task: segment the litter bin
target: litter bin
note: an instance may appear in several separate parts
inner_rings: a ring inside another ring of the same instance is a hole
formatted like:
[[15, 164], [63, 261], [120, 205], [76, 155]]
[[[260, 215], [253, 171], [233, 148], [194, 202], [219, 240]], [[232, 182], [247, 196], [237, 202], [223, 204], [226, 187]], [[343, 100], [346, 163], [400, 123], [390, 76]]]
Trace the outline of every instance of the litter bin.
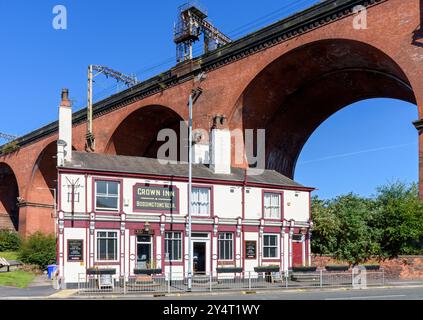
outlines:
[[54, 274], [57, 270], [57, 265], [50, 265], [48, 266], [47, 267], [47, 271], [48, 279], [50, 279], [51, 280]]

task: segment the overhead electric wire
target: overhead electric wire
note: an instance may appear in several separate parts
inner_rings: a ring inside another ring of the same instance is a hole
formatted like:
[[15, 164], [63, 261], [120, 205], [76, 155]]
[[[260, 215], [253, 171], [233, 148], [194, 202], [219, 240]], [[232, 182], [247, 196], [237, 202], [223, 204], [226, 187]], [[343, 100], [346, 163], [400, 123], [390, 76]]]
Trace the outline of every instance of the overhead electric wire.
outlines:
[[[280, 13], [286, 13], [287, 8], [288, 9], [297, 11], [300, 7], [306, 4], [309, 6], [310, 0], [301, 0], [294, 3], [288, 5], [273, 12], [261, 17], [253, 21], [235, 29], [227, 34], [232, 38], [234, 38], [241, 34], [245, 34], [249, 31], [255, 29], [260, 26], [264, 24], [268, 24], [270, 21], [274, 20], [278, 17], [280, 17]], [[311, 2], [316, 2], [315, 0]]]
[[[237, 36], [246, 35], [249, 31], [254, 30], [265, 24], [267, 25], [270, 21], [275, 20], [279, 17], [281, 19], [285, 17], [287, 13], [292, 13], [298, 11], [300, 6], [306, 6], [308, 7], [322, 1], [314, 0], [299, 0], [290, 3], [280, 8], [254, 20], [250, 22], [238, 27], [227, 33], [230, 38], [236, 40]], [[175, 57], [172, 56], [155, 64], [139, 70], [135, 72], [135, 75], [141, 78], [141, 76], [163, 67], [169, 68], [175, 65]], [[120, 85], [118, 83], [115, 85], [104, 89], [93, 96], [93, 99], [97, 101], [109, 95], [112, 91], [116, 91]], [[201, 53], [204, 48], [200, 44], [194, 48], [193, 53], [194, 56]]]

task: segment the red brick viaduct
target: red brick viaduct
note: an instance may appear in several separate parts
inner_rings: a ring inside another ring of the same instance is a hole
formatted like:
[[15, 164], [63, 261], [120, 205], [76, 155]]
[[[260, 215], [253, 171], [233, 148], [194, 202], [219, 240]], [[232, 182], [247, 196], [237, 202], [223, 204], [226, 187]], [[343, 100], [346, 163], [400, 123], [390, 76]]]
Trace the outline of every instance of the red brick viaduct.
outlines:
[[[423, 119], [423, 55], [422, 0], [329, 0], [256, 32], [206, 55], [176, 66], [169, 71], [98, 103], [94, 107], [94, 133], [96, 137], [96, 152], [111, 154], [155, 157], [158, 145], [156, 141], [157, 132], [163, 128], [178, 128], [180, 120], [188, 118], [187, 99], [194, 85], [194, 77], [204, 71], [208, 77], [201, 84], [204, 91], [194, 108], [194, 127], [211, 128], [213, 115], [226, 114], [231, 129], [266, 128], [266, 155], [267, 167], [277, 170], [288, 176], [293, 176], [297, 159], [306, 141], [319, 125], [338, 110], [360, 100], [381, 97], [400, 99], [415, 104], [418, 109], [419, 119]], [[58, 134], [57, 121], [18, 139], [19, 150], [0, 156], [0, 214], [4, 222], [6, 218], [14, 222], [21, 234], [27, 235], [37, 231], [54, 232], [53, 206], [56, 183], [56, 143]], [[84, 150], [86, 127], [86, 110], [74, 113], [73, 146], [76, 150]], [[367, 29], [357, 30], [352, 27], [355, 15], [352, 8], [357, 5], [367, 6]], [[423, 135], [419, 135], [420, 150], [420, 190], [423, 195]], [[423, 132], [423, 120], [414, 122], [417, 128], [416, 134]]]

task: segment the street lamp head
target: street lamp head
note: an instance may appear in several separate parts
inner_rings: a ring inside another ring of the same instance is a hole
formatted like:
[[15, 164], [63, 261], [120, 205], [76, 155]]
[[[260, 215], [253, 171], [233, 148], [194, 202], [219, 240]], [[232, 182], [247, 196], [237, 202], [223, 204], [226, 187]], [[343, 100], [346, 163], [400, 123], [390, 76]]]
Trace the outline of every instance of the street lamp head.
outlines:
[[58, 146], [66, 147], [67, 146], [67, 142], [63, 140], [58, 140], [57, 143]]
[[201, 73], [196, 76], [195, 75], [194, 81], [197, 82], [201, 82], [205, 80], [206, 78], [207, 80], [207, 74], [205, 72], [201, 72]]

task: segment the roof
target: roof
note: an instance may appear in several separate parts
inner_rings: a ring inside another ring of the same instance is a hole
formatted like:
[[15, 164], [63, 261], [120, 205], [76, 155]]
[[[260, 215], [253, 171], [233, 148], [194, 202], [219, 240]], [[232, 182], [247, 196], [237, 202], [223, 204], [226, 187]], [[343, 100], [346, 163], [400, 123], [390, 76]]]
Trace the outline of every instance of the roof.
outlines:
[[[125, 156], [80, 152], [74, 151], [72, 154], [72, 161], [65, 163], [64, 169], [81, 170], [98, 171], [110, 173], [142, 174], [154, 176], [165, 176], [172, 177], [187, 178], [189, 173], [188, 163], [180, 162], [177, 164], [170, 164], [162, 165], [157, 159], [140, 157]], [[245, 170], [241, 168], [231, 168], [231, 174], [215, 174], [207, 165], [199, 164], [193, 164], [192, 169], [192, 174], [193, 178], [201, 179], [216, 180], [235, 182], [241, 182], [245, 181]], [[294, 188], [304, 188], [312, 190], [314, 188], [307, 188], [287, 177], [273, 170], [266, 170], [260, 175], [248, 175], [247, 180], [249, 184], [258, 184], [280, 186]]]

